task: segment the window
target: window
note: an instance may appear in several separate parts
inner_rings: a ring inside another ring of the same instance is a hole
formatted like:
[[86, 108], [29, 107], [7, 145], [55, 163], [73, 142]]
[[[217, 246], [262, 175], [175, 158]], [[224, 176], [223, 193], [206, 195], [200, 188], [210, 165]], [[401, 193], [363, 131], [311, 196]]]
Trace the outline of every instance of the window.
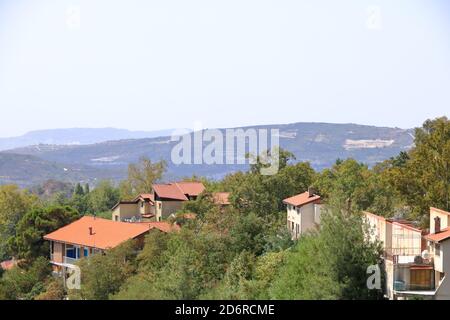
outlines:
[[89, 255], [89, 249], [85, 248], [84, 248], [83, 252], [83, 256], [86, 257], [90, 256]]
[[298, 236], [300, 232], [300, 225], [298, 224], [296, 224], [296, 235]]
[[118, 221], [118, 216], [116, 214], [114, 217], [115, 222], [116, 221]]
[[434, 220], [434, 233], [439, 233], [441, 230], [441, 219], [439, 217], [435, 217]]
[[294, 231], [294, 227], [295, 225], [293, 221], [291, 226], [292, 230], [293, 231]]
[[66, 245], [66, 257], [74, 259], [78, 259], [80, 255], [79, 248], [74, 246], [68, 245]]
[[141, 202], [141, 208], [145, 207], [144, 206], [144, 202], [142, 200]]
[[162, 205], [160, 201], [158, 204], [158, 207], [160, 210]]
[[437, 243], [435, 245], [435, 254], [438, 256], [440, 256], [440, 245], [441, 244]]

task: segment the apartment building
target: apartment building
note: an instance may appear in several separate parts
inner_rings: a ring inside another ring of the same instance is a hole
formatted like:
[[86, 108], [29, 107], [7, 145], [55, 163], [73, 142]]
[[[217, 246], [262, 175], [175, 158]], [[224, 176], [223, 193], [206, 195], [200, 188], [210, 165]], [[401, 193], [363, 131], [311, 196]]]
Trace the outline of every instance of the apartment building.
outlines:
[[384, 269], [386, 277], [386, 297], [390, 299], [409, 299], [413, 298], [430, 299], [450, 299], [450, 282], [448, 276], [450, 269], [450, 229], [448, 224], [450, 213], [436, 208], [430, 208], [430, 226], [429, 231], [420, 229], [411, 222], [398, 219], [390, 219], [367, 212], [363, 213], [370, 228], [369, 239], [376, 239], [382, 243], [384, 254]]
[[320, 224], [321, 204], [321, 197], [313, 193], [311, 189], [303, 193], [284, 199], [283, 203], [287, 205], [287, 226], [292, 235], [292, 239], [297, 239], [304, 233], [315, 228]]
[[122, 201], [116, 204], [112, 209], [112, 219], [115, 221], [129, 222], [152, 221], [162, 221], [182, 208], [183, 202], [188, 201], [195, 200], [205, 189], [204, 185], [200, 182], [195, 182], [184, 181], [165, 184], [156, 184], [152, 185], [152, 192], [149, 194], [141, 194], [131, 201]]

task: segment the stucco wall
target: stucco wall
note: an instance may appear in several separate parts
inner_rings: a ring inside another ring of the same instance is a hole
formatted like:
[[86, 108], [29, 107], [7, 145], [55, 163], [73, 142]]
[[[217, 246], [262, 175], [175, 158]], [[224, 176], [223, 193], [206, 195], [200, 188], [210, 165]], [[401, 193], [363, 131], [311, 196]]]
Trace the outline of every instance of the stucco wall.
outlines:
[[[154, 206], [147, 202], [140, 201], [138, 204], [140, 214], [153, 214], [155, 213]], [[143, 202], [143, 206], [142, 204]]]
[[313, 203], [302, 206], [300, 209], [300, 213], [302, 217], [301, 229], [301, 233], [304, 233], [310, 230], [315, 228], [314, 216], [315, 212]]
[[[300, 207], [296, 207], [291, 205], [287, 205], [287, 225], [294, 238], [296, 238], [302, 234], [315, 228], [316, 228], [316, 220], [320, 221], [320, 207], [316, 212], [315, 203], [311, 203]], [[297, 224], [299, 227], [299, 231], [297, 236], [297, 234]], [[294, 224], [294, 228], [292, 228], [292, 221]]]
[[184, 201], [172, 201], [162, 200], [158, 200], [156, 201], [155, 202], [155, 212], [157, 220], [165, 219], [170, 215], [174, 213], [175, 213], [182, 208], [183, 202]]
[[[128, 219], [133, 217], [140, 218], [139, 205], [137, 204], [129, 204], [123, 203], [116, 207], [113, 211], [112, 216], [112, 221], [120, 221], [124, 219]], [[117, 217], [119, 218], [116, 220], [116, 216]]]
[[[440, 267], [445, 274], [445, 276], [436, 292], [435, 299], [440, 300], [450, 300], [450, 264], [446, 261], [450, 261], [450, 240], [446, 240], [441, 243], [441, 256]], [[435, 268], [437, 271], [436, 264], [436, 256], [435, 259]], [[444, 260], [446, 263], [443, 263]]]

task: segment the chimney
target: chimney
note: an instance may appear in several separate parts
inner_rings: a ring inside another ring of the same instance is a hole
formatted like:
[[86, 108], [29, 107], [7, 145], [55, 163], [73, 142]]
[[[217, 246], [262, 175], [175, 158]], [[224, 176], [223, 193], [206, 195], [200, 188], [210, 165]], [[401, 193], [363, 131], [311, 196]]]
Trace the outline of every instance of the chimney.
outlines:
[[439, 217], [435, 217], [434, 220], [434, 233], [439, 233], [441, 230], [441, 219]]
[[91, 227], [89, 227], [89, 235], [93, 235], [93, 228]]
[[308, 191], [309, 197], [315, 196], [314, 195], [315, 191], [313, 187], [308, 187]]

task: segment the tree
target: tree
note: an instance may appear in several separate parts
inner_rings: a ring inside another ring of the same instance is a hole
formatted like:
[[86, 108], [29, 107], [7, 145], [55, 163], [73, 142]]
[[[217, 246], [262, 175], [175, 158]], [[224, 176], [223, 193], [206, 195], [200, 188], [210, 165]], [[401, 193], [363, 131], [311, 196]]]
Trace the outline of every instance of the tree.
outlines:
[[80, 183], [77, 183], [74, 191], [74, 195], [83, 196], [84, 196], [84, 190]]
[[298, 163], [292, 166], [288, 163], [292, 157], [290, 153], [280, 148], [279, 171], [273, 175], [262, 175], [259, 168], [264, 165], [258, 157], [256, 164], [251, 166], [250, 172], [244, 173], [236, 173], [225, 178], [223, 184], [226, 190], [231, 190], [231, 195], [230, 200], [234, 207], [243, 213], [248, 213], [252, 212], [262, 217], [269, 217], [276, 213], [286, 210], [282, 200], [293, 195], [306, 191], [315, 179], [315, 174], [314, 170], [309, 163]]
[[105, 300], [117, 293], [124, 282], [136, 272], [137, 241], [130, 240], [112, 249], [103, 254], [94, 255], [88, 259], [84, 258], [78, 263], [81, 270], [81, 289], [69, 292], [71, 299]]
[[57, 279], [52, 279], [47, 282], [43, 291], [36, 296], [35, 295], [34, 300], [62, 300], [65, 296], [65, 292], [62, 279], [56, 278]]
[[325, 169], [318, 177], [313, 185], [318, 189], [320, 194], [330, 203], [334, 206], [339, 206], [348, 211], [354, 211], [365, 210], [372, 204], [373, 196], [369, 187], [369, 180], [372, 174], [366, 165], [359, 163], [353, 159], [348, 159], [344, 161], [338, 159], [335, 165], [330, 169]]
[[78, 212], [72, 208], [67, 206], [64, 207], [56, 206], [33, 209], [29, 211], [21, 218], [17, 224], [14, 236], [10, 237], [8, 241], [10, 250], [12, 254], [20, 259], [24, 259], [30, 262], [41, 256], [48, 256], [49, 252], [49, 243], [43, 239], [44, 235], [54, 231], [70, 223], [79, 218]]
[[369, 266], [381, 264], [381, 248], [379, 243], [370, 242], [366, 236], [366, 227], [360, 215], [356, 214], [351, 214], [338, 208], [330, 208], [322, 213], [321, 228], [318, 232], [313, 232], [304, 236], [299, 240], [295, 249], [288, 253], [286, 264], [280, 271], [270, 290], [271, 297], [277, 299], [382, 299], [382, 292], [378, 290], [369, 290], [366, 285], [367, 277], [366, 271]]
[[444, 210], [450, 210], [450, 121], [445, 117], [425, 121], [422, 127], [415, 130], [415, 134], [414, 147], [407, 153], [403, 152], [396, 157], [388, 160], [383, 163], [380, 172], [380, 176], [399, 197], [399, 202], [409, 210], [405, 210], [409, 216], [404, 217], [421, 223], [424, 228], [428, 223], [428, 211], [431, 206], [440, 208]]
[[119, 200], [119, 191], [109, 180], [104, 180], [99, 183], [89, 194], [89, 208], [92, 212], [90, 213], [95, 214], [100, 213], [111, 210], [111, 209]]
[[41, 293], [44, 289], [44, 283], [51, 273], [51, 267], [49, 261], [43, 257], [38, 257], [28, 268], [18, 267], [6, 271], [0, 281], [0, 300], [30, 300]]
[[145, 193], [150, 193], [152, 190], [152, 186], [157, 180], [161, 179], [163, 175], [166, 170], [167, 165], [165, 161], [161, 161], [154, 163], [147, 157], [142, 157], [137, 164], [130, 164], [128, 168], [128, 182], [132, 189], [134, 194]]
[[84, 191], [83, 189], [85, 195], [88, 195], [90, 192], [90, 187], [88, 183], [86, 183], [84, 187]]
[[7, 248], [7, 239], [13, 235], [15, 231], [15, 227], [24, 214], [30, 209], [39, 205], [39, 201], [37, 197], [24, 190], [20, 190], [17, 186], [11, 185], [7, 185], [3, 186], [0, 186], [0, 260], [8, 259]]

